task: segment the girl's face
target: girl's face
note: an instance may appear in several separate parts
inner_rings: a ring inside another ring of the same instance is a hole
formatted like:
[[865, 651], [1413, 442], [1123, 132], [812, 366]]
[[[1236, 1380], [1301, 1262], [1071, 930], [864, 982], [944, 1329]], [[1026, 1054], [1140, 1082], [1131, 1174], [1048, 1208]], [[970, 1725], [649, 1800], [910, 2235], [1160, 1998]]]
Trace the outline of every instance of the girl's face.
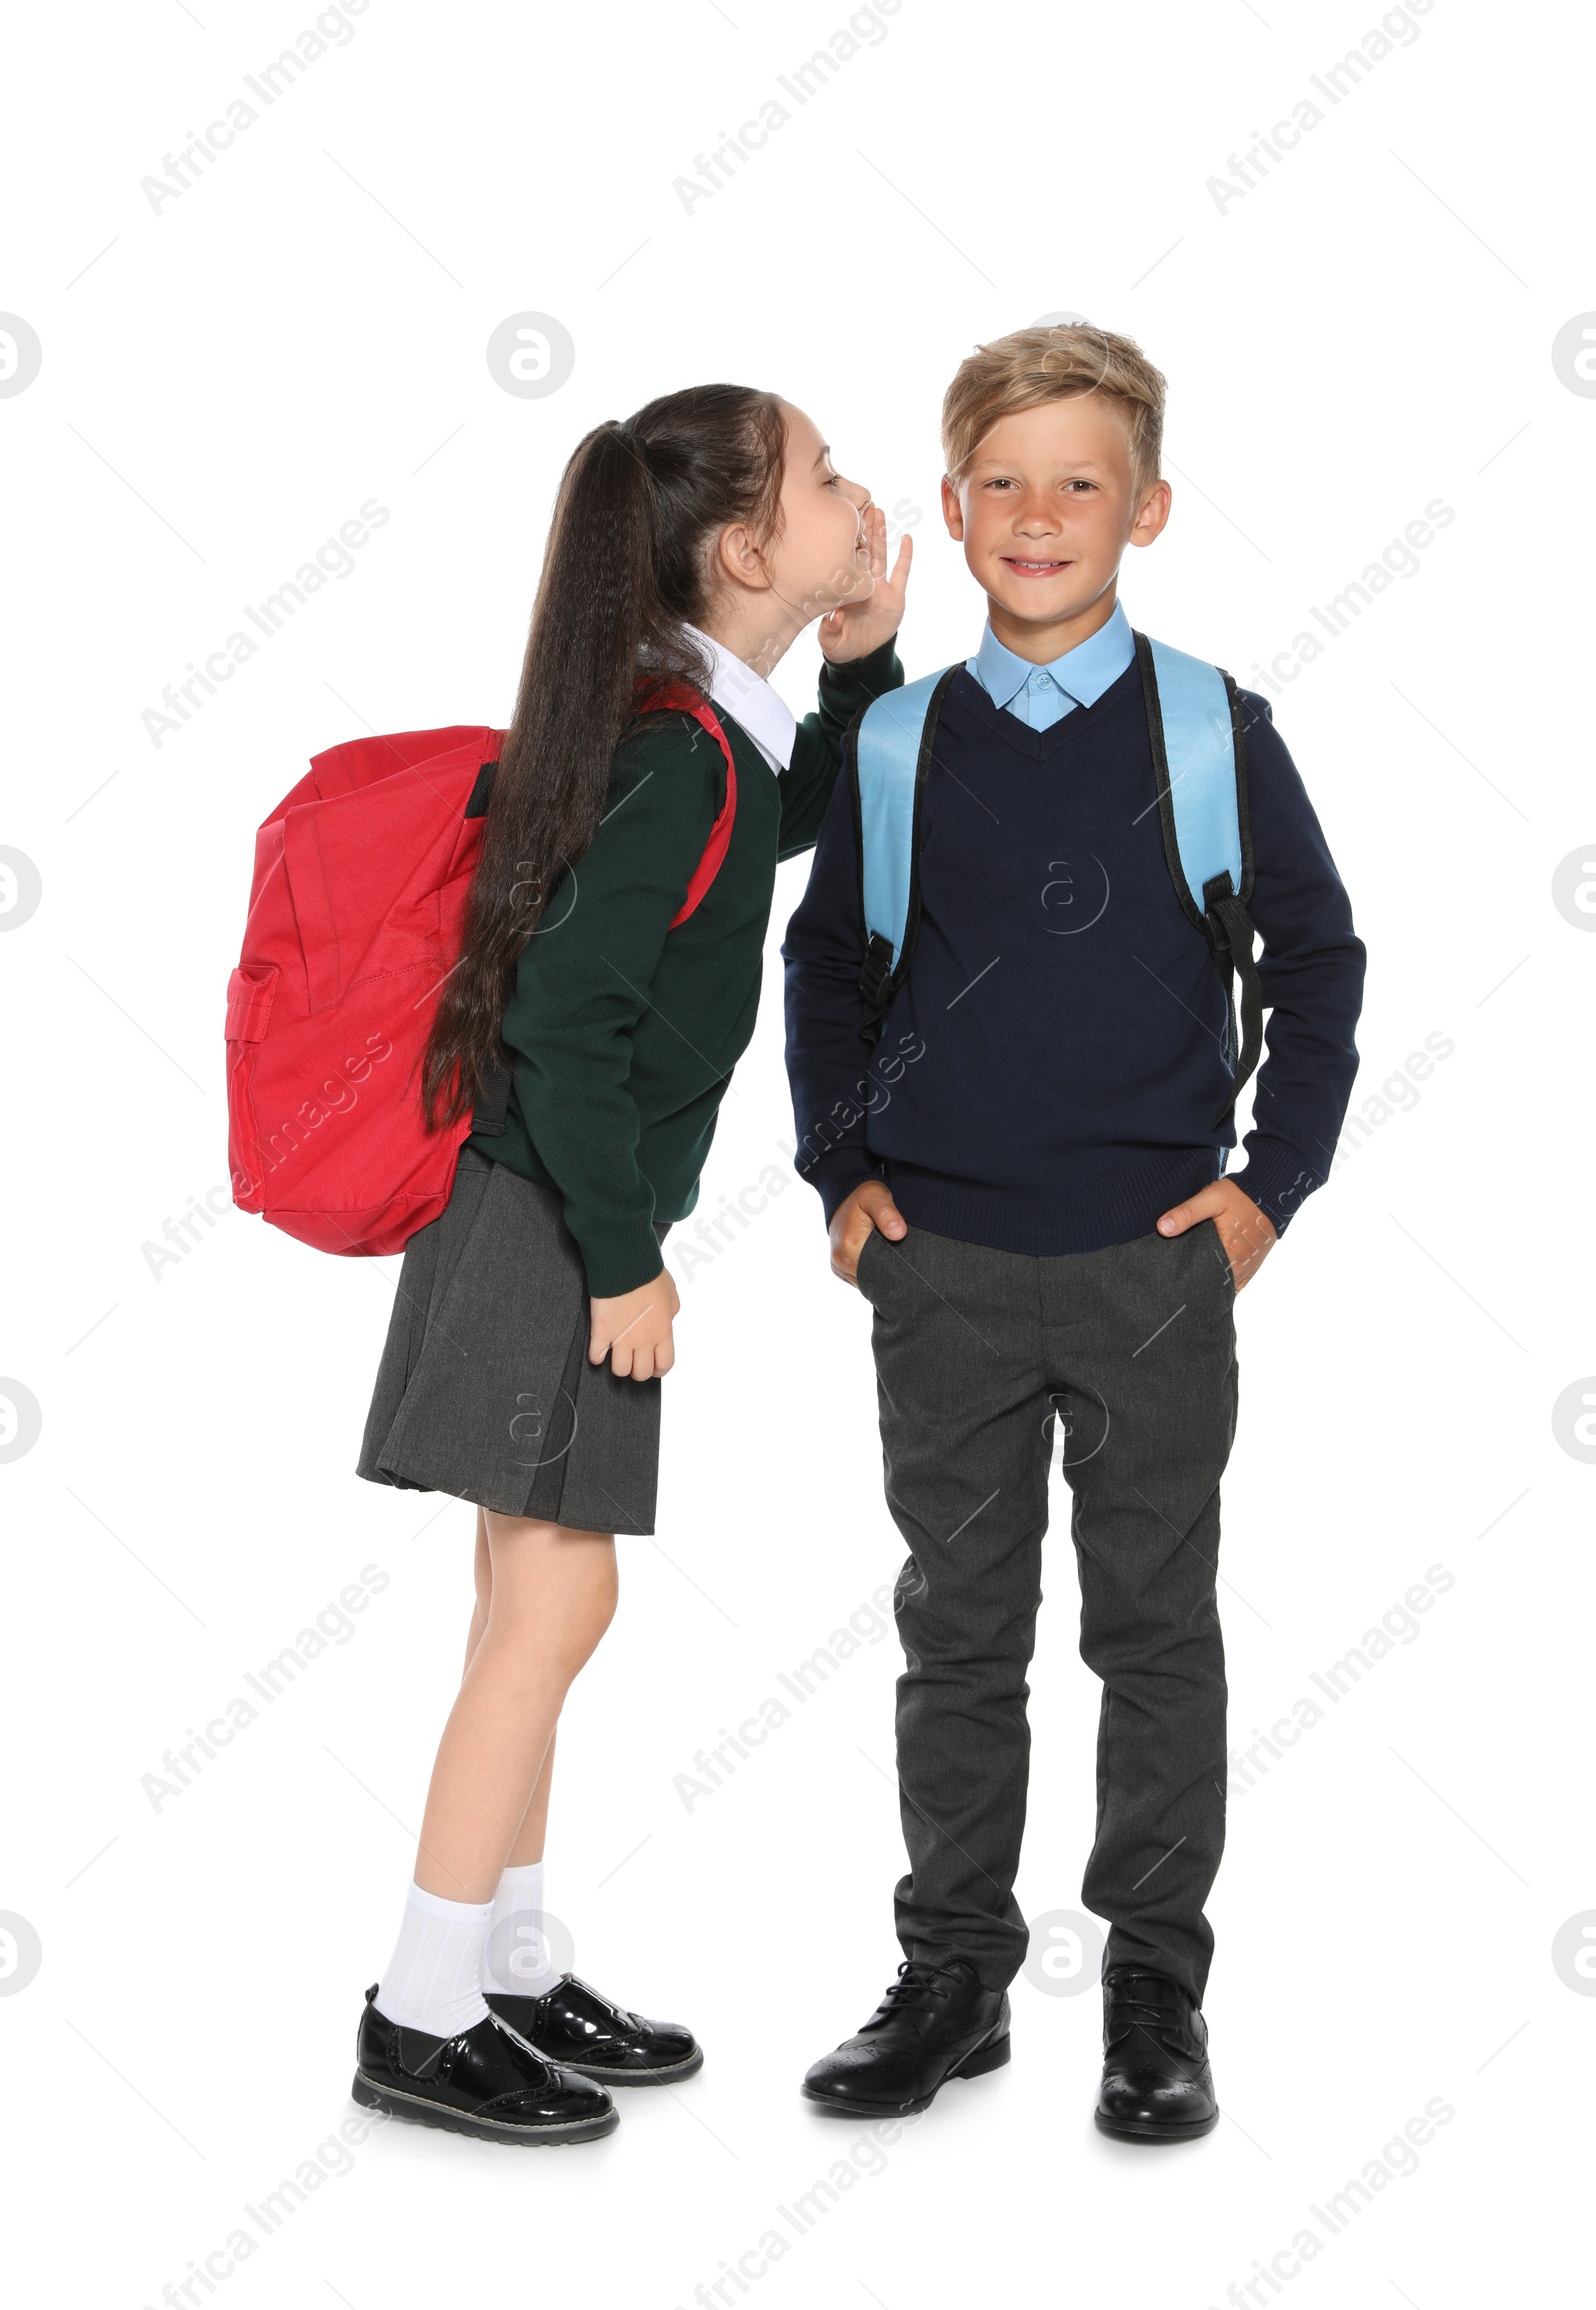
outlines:
[[800, 624], [847, 603], [864, 599], [873, 589], [864, 513], [871, 501], [868, 489], [839, 475], [817, 426], [805, 413], [785, 403], [786, 449], [778, 531], [760, 550], [771, 590]]

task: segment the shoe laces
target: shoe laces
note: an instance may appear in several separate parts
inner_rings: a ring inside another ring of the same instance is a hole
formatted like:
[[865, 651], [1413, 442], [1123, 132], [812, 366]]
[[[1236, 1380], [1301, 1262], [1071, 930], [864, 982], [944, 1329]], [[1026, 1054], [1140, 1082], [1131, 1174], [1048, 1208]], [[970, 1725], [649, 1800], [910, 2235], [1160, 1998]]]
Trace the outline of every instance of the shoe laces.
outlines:
[[897, 1979], [887, 1988], [886, 1999], [889, 2003], [905, 2005], [932, 1997], [946, 2000], [952, 1993], [951, 1985], [936, 1978], [944, 1970], [924, 1962], [906, 1960], [899, 1966]]
[[[1167, 2029], [1181, 2029], [1181, 2017], [1177, 2005], [1170, 2000], [1163, 1977], [1139, 1972], [1111, 1981], [1108, 1988], [1108, 2025], [1111, 2031], [1140, 2027], [1152, 2033]], [[1150, 1994], [1142, 1994], [1137, 1985], [1144, 1982], [1154, 1985]]]

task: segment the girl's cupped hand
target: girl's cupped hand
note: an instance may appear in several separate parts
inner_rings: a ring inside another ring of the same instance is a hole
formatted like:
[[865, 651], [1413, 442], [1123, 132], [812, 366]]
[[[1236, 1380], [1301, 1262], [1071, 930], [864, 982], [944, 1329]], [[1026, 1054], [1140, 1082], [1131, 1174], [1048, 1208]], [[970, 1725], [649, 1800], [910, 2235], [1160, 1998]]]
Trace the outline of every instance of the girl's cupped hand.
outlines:
[[861, 543], [854, 570], [838, 582], [839, 605], [821, 618], [818, 629], [821, 648], [827, 661], [838, 665], [865, 656], [896, 635], [903, 618], [913, 543], [907, 531], [901, 539], [890, 576], [887, 572], [885, 509], [870, 503], [861, 512]]

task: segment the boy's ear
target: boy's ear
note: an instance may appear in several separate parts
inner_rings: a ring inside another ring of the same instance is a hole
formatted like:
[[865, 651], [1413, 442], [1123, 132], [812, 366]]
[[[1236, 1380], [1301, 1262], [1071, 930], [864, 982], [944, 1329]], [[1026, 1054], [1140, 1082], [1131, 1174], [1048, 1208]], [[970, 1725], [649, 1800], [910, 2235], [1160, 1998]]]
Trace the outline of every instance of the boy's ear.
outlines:
[[944, 519], [949, 534], [954, 540], [962, 542], [964, 535], [963, 517], [958, 492], [945, 474], [941, 483], [941, 502]]
[[1170, 485], [1161, 479], [1149, 489], [1141, 502], [1132, 525], [1129, 542], [1142, 547], [1149, 545], [1160, 535], [1168, 520], [1172, 496]]

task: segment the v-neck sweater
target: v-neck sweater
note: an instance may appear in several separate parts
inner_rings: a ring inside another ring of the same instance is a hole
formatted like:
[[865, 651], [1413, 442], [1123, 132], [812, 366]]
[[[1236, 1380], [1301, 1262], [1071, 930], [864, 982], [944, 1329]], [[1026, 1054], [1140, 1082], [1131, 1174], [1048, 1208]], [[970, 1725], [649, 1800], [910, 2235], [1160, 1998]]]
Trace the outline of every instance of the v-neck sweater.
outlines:
[[[811, 879], [783, 945], [798, 1170], [820, 1189], [827, 1215], [865, 1178], [883, 1177], [910, 1224], [998, 1249], [1045, 1255], [1089, 1252], [1151, 1230], [1159, 1214], [1220, 1175], [1235, 1129], [1214, 1124], [1230, 1092], [1225, 989], [1205, 938], [1181, 908], [1165, 861], [1141, 679], [1133, 665], [1098, 697], [1039, 732], [997, 705], [966, 669], [949, 684], [922, 801], [919, 931], [911, 965], [873, 1052], [860, 1035], [859, 965], [865, 945], [852, 771], [839, 781], [821, 828]], [[1243, 690], [1255, 872], [1250, 910], [1265, 949], [1257, 966], [1270, 1021], [1240, 1184], [1281, 1230], [1327, 1174], [1356, 1070], [1364, 949], [1317, 817], [1262, 697]]]

